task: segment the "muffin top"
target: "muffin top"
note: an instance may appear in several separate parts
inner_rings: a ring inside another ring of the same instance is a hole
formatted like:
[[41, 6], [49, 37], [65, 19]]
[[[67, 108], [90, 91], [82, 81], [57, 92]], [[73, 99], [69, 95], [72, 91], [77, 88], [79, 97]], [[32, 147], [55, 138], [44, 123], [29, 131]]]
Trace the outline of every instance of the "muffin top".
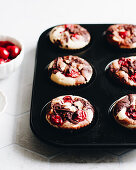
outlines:
[[85, 60], [77, 56], [74, 56], [71, 55], [67, 56], [59, 57], [54, 60], [50, 63], [48, 68], [50, 77], [52, 81], [53, 81], [61, 85], [68, 86], [72, 86], [76, 85], [85, 84], [89, 81], [92, 76], [93, 72], [93, 70], [90, 64]]
[[50, 32], [49, 37], [52, 43], [61, 48], [71, 50], [79, 49], [84, 47], [90, 42], [91, 38], [90, 34], [89, 33], [86, 29], [79, 25], [75, 24], [66, 24], [64, 25], [60, 25], [53, 28]]
[[58, 128], [67, 129], [78, 129], [82, 127], [86, 126], [91, 123], [94, 113], [94, 109], [92, 105], [85, 99], [78, 96], [68, 95], [66, 96], [60, 96], [52, 100], [48, 105], [46, 111], [46, 119], [50, 124], [51, 125]]

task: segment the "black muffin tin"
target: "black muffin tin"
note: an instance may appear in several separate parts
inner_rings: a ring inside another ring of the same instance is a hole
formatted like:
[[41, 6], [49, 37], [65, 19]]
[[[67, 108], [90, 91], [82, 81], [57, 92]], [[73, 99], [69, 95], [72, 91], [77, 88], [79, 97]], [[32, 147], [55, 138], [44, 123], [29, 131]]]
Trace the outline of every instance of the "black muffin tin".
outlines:
[[[30, 123], [32, 130], [36, 135], [39, 138], [45, 142], [59, 146], [70, 147], [92, 147], [90, 148], [99, 147], [136, 147], [136, 132], [125, 128], [116, 123], [109, 109], [112, 104], [118, 99], [123, 96], [130, 93], [135, 93], [135, 88], [130, 88], [117, 83], [109, 78], [106, 73], [105, 70], [106, 65], [113, 60], [122, 57], [126, 57], [136, 55], [136, 50], [123, 50], [113, 47], [107, 43], [104, 32], [109, 26], [109, 24], [85, 24], [81, 26], [86, 28], [90, 33], [92, 37], [90, 44], [86, 47], [80, 50], [74, 50], [70, 51], [57, 48], [50, 42], [49, 37], [49, 32], [51, 28], [42, 33], [39, 39], [37, 47], [35, 70], [34, 77], [32, 97], [31, 108]], [[44, 106], [51, 100], [56, 97], [63, 95], [71, 95], [77, 95], [86, 98], [95, 107], [96, 113], [94, 120], [91, 125], [87, 127], [80, 130], [75, 131], [69, 131], [59, 130], [54, 128], [49, 125], [45, 119], [45, 110]], [[48, 76], [47, 69], [49, 63], [54, 59], [59, 56], [70, 55], [70, 54], [79, 56], [87, 60], [94, 68], [94, 72], [93, 79], [86, 85], [81, 86], [72, 88], [73, 87], [63, 87], [51, 82]]]

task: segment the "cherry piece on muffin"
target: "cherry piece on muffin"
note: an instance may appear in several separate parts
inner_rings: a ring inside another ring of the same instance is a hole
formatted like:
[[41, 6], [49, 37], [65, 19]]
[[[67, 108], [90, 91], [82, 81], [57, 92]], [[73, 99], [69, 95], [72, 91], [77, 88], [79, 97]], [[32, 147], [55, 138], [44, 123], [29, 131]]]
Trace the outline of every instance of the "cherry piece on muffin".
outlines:
[[106, 32], [106, 37], [108, 42], [111, 44], [120, 48], [124, 48], [129, 49], [136, 48], [136, 25], [128, 24], [116, 24], [118, 25], [113, 25], [109, 26], [109, 27]]
[[116, 121], [121, 125], [127, 128], [134, 129], [136, 129], [136, 94], [129, 94], [125, 96], [124, 96], [115, 102], [115, 103], [112, 110], [113, 115]]
[[61, 85], [66, 86], [75, 86], [83, 84], [85, 84], [90, 81], [91, 78], [93, 73], [93, 70], [90, 64], [85, 60], [77, 56], [74, 56], [71, 55], [67, 56], [59, 57], [54, 60], [50, 63], [48, 68], [50, 79], [54, 82]]
[[89, 44], [89, 43], [91, 39], [91, 37], [89, 33], [86, 29], [79, 25], [75, 24], [66, 24], [64, 25], [60, 25], [53, 28], [50, 32], [49, 37], [51, 42], [57, 46], [64, 49], [73, 50], [80, 49], [84, 47]]
[[83, 98], [78, 96], [69, 95], [67, 96], [60, 96], [51, 100], [51, 101], [46, 107], [46, 119], [50, 125], [57, 128], [66, 129], [76, 130], [89, 125], [92, 121], [95, 113], [94, 108], [87, 100]]
[[131, 86], [136, 87], [136, 56], [132, 56], [130, 57], [124, 58], [124, 57], [115, 60], [109, 64], [107, 70], [108, 72], [111, 76], [112, 77], [124, 84]]

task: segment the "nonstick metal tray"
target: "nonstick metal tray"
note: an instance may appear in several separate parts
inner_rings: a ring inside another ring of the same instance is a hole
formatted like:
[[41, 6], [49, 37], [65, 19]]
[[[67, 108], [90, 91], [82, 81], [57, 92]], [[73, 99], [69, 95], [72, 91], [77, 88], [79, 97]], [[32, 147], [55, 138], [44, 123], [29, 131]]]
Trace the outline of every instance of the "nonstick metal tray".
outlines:
[[[108, 63], [115, 59], [122, 57], [126, 57], [136, 55], [136, 50], [123, 50], [115, 48], [109, 45], [105, 39], [104, 35], [104, 31], [109, 27], [109, 24], [83, 24], [82, 26], [86, 28], [90, 33], [92, 37], [91, 43], [86, 47], [80, 50], [75, 50], [71, 51], [59, 49], [52, 44], [49, 39], [49, 32], [51, 28], [42, 33], [39, 39], [37, 47], [36, 59], [34, 79], [33, 86], [32, 96], [31, 107], [30, 123], [32, 131], [36, 134], [36, 136], [45, 142], [59, 146], [70, 147], [98, 147], [136, 147], [136, 132], [125, 128], [116, 123], [111, 114], [109, 110], [110, 106], [118, 99], [123, 96], [130, 93], [135, 93], [135, 88], [129, 88], [113, 81], [106, 75], [105, 68]], [[56, 97], [63, 95], [71, 95], [77, 95], [87, 99], [94, 106], [96, 110], [96, 114], [95, 119], [92, 125], [82, 129], [75, 132], [70, 132], [58, 130], [52, 127], [46, 122], [45, 117], [43, 113], [44, 107], [50, 100]], [[48, 64], [54, 59], [59, 56], [70, 55], [70, 54], [79, 56], [85, 59], [93, 65], [95, 74], [93, 76], [93, 80], [86, 85], [80, 87], [72, 88], [66, 88], [55, 84], [51, 82], [48, 76], [47, 69]]]

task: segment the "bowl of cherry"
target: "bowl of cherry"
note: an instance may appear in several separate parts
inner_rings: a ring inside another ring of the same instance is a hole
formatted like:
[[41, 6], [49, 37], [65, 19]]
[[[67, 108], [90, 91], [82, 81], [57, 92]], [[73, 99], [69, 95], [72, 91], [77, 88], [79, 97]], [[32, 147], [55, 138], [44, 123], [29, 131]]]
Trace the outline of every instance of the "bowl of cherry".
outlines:
[[21, 64], [23, 60], [24, 54], [24, 49], [22, 43], [16, 39], [12, 37], [8, 36], [0, 35], [0, 79], [3, 79], [7, 77], [13, 73]]

